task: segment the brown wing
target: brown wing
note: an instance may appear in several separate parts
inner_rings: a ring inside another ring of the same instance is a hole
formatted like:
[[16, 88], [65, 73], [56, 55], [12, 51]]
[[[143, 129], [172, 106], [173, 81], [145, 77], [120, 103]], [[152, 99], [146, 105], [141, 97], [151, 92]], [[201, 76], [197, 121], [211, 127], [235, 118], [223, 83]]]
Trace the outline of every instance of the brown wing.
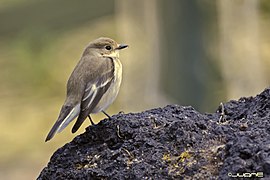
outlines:
[[114, 78], [114, 68], [112, 63], [110, 66], [107, 66], [107, 71], [100, 76], [95, 80], [90, 82], [86, 85], [85, 92], [82, 99], [81, 104], [81, 110], [78, 118], [72, 129], [72, 133], [75, 133], [79, 128], [87, 117], [97, 105], [102, 97], [108, 89], [110, 86]]

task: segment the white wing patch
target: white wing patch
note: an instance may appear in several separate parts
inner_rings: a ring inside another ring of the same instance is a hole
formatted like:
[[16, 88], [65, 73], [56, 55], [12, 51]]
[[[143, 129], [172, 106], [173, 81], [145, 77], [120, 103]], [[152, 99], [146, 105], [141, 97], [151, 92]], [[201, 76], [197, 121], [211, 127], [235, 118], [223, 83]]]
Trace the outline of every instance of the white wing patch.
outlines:
[[84, 97], [82, 101], [83, 101], [87, 100], [90, 96], [90, 95], [94, 94], [93, 93], [96, 89], [96, 85], [95, 84], [86, 88], [85, 93], [88, 91], [89, 91], [86, 97]]
[[88, 109], [92, 103], [97, 93], [97, 89], [96, 88], [93, 92], [93, 95], [92, 95], [90, 100], [86, 108], [84, 109]]
[[90, 85], [90, 82], [88, 86], [85, 90], [85, 98], [84, 96], [82, 100], [84, 103], [88, 103], [86, 104], [88, 105], [81, 110], [84, 111], [90, 107], [94, 100], [97, 94], [99, 88], [101, 88], [105, 86], [109, 83], [110, 83], [111, 79], [111, 78], [107, 79], [106, 81], [102, 82], [103, 81], [98, 81], [92, 84], [92, 82]]

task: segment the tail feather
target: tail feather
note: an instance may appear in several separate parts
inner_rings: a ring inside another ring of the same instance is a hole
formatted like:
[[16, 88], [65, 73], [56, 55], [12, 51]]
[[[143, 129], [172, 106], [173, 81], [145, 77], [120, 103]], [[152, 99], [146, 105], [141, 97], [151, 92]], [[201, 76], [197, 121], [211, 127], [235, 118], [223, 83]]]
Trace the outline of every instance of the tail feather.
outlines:
[[71, 106], [63, 106], [60, 112], [60, 114], [57, 120], [48, 134], [46, 138], [45, 142], [48, 141], [53, 138], [55, 134], [60, 132], [73, 120], [79, 115], [80, 111], [80, 104], [77, 104], [75, 107]]

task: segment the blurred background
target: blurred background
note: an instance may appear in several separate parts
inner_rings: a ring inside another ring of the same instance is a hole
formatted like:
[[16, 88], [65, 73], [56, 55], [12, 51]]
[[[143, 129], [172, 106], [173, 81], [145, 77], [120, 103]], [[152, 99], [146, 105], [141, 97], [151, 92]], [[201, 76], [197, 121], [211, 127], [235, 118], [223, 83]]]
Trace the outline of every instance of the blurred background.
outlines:
[[[82, 132], [90, 124], [87, 120], [77, 134], [70, 133], [71, 125], [49, 142], [44, 142], [46, 136], [56, 119], [65, 97], [67, 80], [80, 57], [85, 46], [91, 41], [101, 36], [111, 37], [121, 43], [129, 44], [129, 48], [121, 52], [120, 58], [124, 67], [122, 88], [116, 101], [106, 112], [114, 115], [120, 111], [129, 112], [138, 112], [148, 109], [175, 103], [182, 105], [195, 107], [199, 112], [214, 112], [220, 103], [232, 99], [237, 99], [243, 96], [254, 96], [270, 85], [270, 1], [264, 0], [180, 0], [138, 0], [134, 1], [120, 0], [38, 0], [0, 0], [0, 136], [1, 140], [0, 157], [0, 179], [35, 179], [48, 162], [53, 152]], [[95, 122], [105, 119], [103, 114], [92, 116]]]

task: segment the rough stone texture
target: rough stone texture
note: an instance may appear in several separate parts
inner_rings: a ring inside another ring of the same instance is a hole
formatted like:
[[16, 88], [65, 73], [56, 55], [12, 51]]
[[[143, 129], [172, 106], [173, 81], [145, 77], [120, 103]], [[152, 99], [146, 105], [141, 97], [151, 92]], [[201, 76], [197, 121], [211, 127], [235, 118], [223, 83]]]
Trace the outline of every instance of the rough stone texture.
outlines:
[[170, 105], [163, 108], [158, 108], [139, 113], [120, 114], [114, 115], [112, 120], [105, 119], [95, 126], [90, 126], [86, 128], [86, 132], [78, 136], [72, 141], [56, 151], [47, 166], [42, 171], [37, 179], [156, 179], [230, 179], [228, 175], [241, 175], [247, 172], [263, 172], [265, 178], [270, 178], [270, 89], [266, 89], [265, 91], [255, 97], [242, 98], [237, 101], [232, 101], [225, 103], [223, 107], [219, 106], [216, 112], [212, 114], [202, 114], [198, 112], [191, 107], [186, 107], [175, 105]]

